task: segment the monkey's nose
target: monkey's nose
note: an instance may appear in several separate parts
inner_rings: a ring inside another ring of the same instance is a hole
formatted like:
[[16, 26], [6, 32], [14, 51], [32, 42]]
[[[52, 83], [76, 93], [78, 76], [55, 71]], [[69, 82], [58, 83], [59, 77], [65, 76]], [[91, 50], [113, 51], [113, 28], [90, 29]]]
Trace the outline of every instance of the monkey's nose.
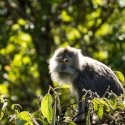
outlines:
[[69, 61], [69, 60], [65, 58], [64, 61], [64, 63], [68, 63]]

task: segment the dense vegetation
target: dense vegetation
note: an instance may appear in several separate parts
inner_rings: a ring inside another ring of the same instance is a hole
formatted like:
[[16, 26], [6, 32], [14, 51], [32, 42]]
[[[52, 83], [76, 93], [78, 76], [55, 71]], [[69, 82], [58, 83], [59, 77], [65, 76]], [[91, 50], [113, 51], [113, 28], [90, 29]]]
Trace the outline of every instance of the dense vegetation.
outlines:
[[[111, 67], [114, 71], [118, 70], [117, 75], [122, 82], [124, 82], [124, 77], [120, 72], [125, 73], [125, 7], [125, 0], [0, 0], [0, 101], [1, 99], [0, 106], [1, 111], [0, 116], [0, 125], [7, 125], [11, 124], [24, 125], [33, 124], [37, 125], [60, 124], [73, 124], [72, 119], [76, 113], [76, 100], [69, 93], [69, 86], [64, 85], [58, 89], [57, 83], [52, 83], [50, 79], [47, 62], [54, 50], [58, 47], [63, 47], [68, 45], [82, 49], [83, 54], [97, 59]], [[109, 100], [103, 98], [101, 99], [92, 97], [90, 101], [90, 110], [87, 119], [87, 125], [91, 125], [90, 115], [94, 112], [98, 115], [100, 124], [106, 123], [109, 124], [120, 124], [125, 123], [124, 113], [125, 107], [120, 97], [113, 100], [109, 97]]]

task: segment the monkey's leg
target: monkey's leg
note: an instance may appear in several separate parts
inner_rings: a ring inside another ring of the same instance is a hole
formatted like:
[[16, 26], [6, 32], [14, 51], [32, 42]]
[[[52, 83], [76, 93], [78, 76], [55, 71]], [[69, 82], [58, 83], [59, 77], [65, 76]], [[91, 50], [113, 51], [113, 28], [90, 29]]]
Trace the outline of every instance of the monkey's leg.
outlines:
[[82, 100], [82, 96], [79, 96], [78, 101], [79, 101], [78, 106], [78, 113], [74, 119], [72, 120], [76, 123], [85, 123], [86, 122], [86, 118], [88, 110], [87, 104], [88, 106], [87, 101], [86, 99], [83, 103]]

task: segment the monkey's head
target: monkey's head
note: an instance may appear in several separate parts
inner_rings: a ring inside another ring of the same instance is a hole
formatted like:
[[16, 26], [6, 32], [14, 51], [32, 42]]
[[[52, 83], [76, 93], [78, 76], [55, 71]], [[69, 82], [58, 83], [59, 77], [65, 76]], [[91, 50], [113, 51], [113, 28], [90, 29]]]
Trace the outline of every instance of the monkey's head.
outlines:
[[79, 69], [80, 64], [79, 63], [79, 59], [80, 57], [78, 56], [82, 55], [79, 49], [77, 49], [67, 46], [69, 47], [64, 48], [60, 48], [56, 50], [54, 54], [49, 61], [49, 68], [52, 80], [59, 83], [71, 83], [74, 78], [75, 78], [77, 74], [76, 74], [78, 69]]

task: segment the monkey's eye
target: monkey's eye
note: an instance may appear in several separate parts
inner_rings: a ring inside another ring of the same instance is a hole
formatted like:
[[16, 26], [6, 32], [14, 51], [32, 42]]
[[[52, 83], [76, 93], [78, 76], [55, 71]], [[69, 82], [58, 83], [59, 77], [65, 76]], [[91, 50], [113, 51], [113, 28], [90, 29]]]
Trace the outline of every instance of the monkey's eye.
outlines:
[[55, 59], [57, 60], [56, 61], [60, 63], [63, 63], [63, 58], [59, 57]]
[[63, 63], [63, 59], [58, 59], [59, 64], [60, 63]]
[[75, 53], [71, 52], [67, 54], [70, 55], [68, 56], [72, 58], [74, 54]]
[[66, 58], [62, 59], [64, 58], [59, 58], [56, 60], [60, 63], [69, 63], [69, 60]]

